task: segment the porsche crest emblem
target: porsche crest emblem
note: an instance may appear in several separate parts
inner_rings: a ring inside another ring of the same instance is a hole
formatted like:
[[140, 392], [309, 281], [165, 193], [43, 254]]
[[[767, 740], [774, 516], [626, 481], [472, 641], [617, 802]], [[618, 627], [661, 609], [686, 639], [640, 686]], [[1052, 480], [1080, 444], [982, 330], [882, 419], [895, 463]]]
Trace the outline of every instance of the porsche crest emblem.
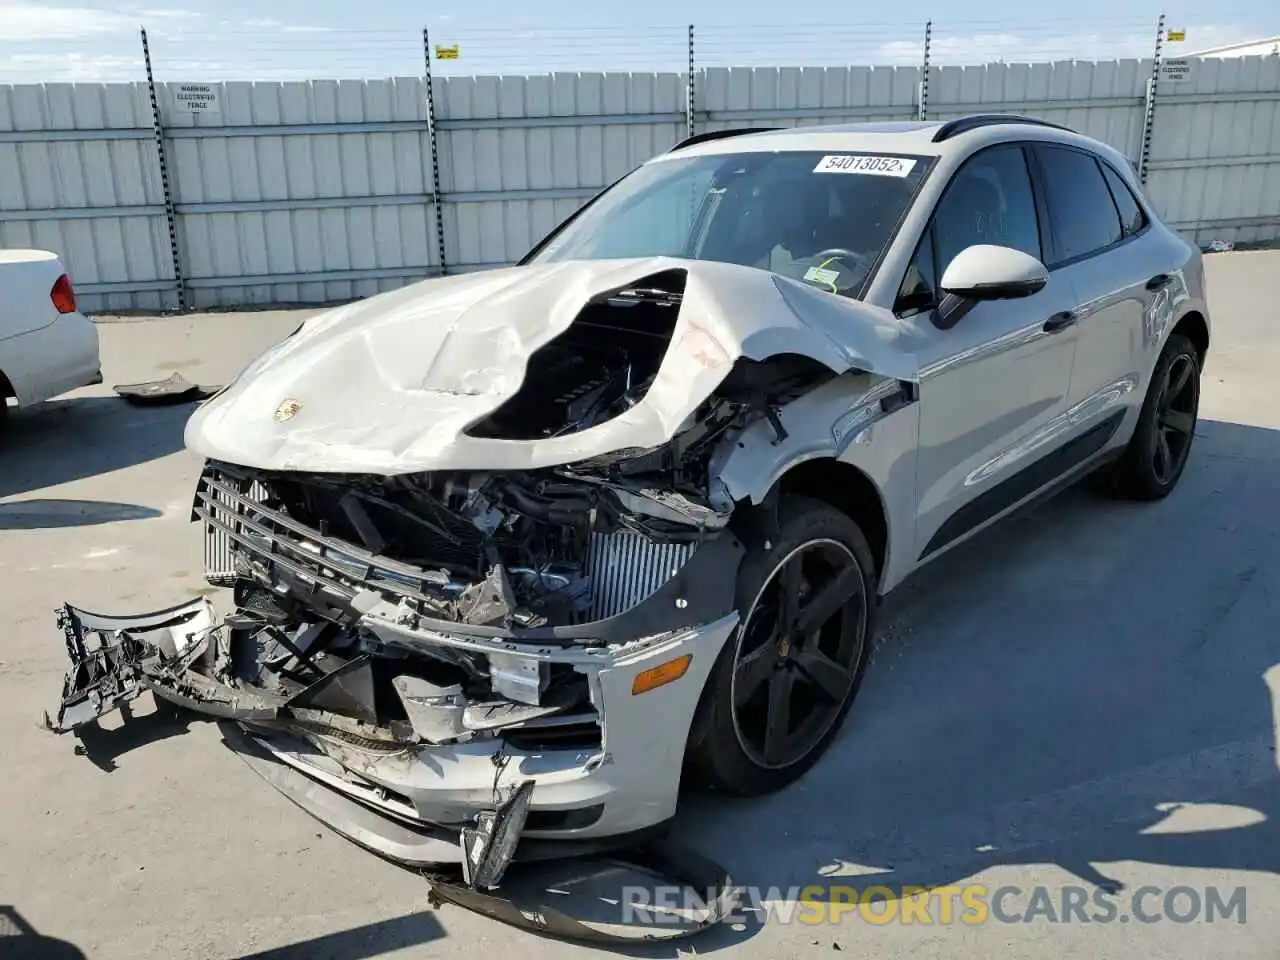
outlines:
[[290, 420], [297, 415], [303, 405], [301, 401], [291, 398], [287, 398], [280, 403], [272, 418], [274, 422], [281, 423]]

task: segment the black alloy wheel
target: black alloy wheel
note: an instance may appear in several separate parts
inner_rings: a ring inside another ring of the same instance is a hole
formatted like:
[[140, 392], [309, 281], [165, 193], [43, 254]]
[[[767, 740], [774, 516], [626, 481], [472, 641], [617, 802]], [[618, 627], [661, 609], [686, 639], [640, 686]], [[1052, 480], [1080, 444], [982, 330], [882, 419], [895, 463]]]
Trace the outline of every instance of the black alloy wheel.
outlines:
[[690, 732], [686, 764], [696, 780], [714, 789], [741, 796], [774, 792], [796, 779], [817, 761], [833, 741], [855, 697], [873, 640], [876, 588], [875, 562], [863, 533], [851, 518], [826, 502], [790, 495], [779, 503], [777, 537], [749, 549], [738, 573], [739, 626], [725, 642], [706, 684]]
[[868, 605], [861, 571], [851, 550], [836, 540], [822, 539], [805, 542], [783, 558], [760, 591], [739, 632], [731, 686], [734, 727], [741, 747], [759, 767], [775, 769], [792, 765], [816, 748], [838, 717], [851, 688], [864, 641]]

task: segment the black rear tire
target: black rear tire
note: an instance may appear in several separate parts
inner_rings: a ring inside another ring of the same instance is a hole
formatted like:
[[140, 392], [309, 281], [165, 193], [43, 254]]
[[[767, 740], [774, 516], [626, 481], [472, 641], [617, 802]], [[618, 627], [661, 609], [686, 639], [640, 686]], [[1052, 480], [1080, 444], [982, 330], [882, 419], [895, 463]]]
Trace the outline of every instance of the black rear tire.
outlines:
[[738, 573], [737, 606], [742, 621], [725, 645], [710, 675], [691, 728], [686, 757], [688, 770], [695, 781], [714, 790], [744, 796], [774, 792], [794, 781], [815, 764], [837, 736], [860, 684], [873, 638], [877, 579], [873, 557], [863, 533], [850, 517], [821, 500], [789, 495], [779, 502], [779, 537], [748, 552]]
[[1114, 497], [1148, 502], [1163, 499], [1175, 488], [1186, 466], [1194, 438], [1200, 391], [1200, 357], [1193, 343], [1181, 334], [1172, 334], [1156, 364], [1134, 433], [1123, 455], [1110, 471], [1098, 478], [1098, 487]]

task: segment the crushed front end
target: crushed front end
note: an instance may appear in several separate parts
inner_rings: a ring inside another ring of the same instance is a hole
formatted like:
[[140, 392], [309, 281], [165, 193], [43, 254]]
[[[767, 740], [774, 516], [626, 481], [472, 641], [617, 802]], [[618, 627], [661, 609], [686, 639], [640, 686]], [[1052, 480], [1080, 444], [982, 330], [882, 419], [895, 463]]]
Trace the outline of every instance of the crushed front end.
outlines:
[[[521, 857], [562, 853], [563, 841], [616, 842], [655, 827], [673, 815], [685, 739], [706, 674], [736, 623], [731, 596], [741, 545], [709, 509], [685, 525], [625, 511], [617, 489], [561, 475], [378, 478], [272, 473], [210, 462], [199, 480], [193, 515], [204, 524], [206, 576], [231, 591], [235, 610], [216, 624], [207, 600], [139, 618], [103, 618], [68, 606], [61, 616], [73, 664], [56, 729], [67, 730], [119, 706], [144, 689], [192, 711], [239, 723], [227, 740], [276, 786], [335, 830], [390, 858], [417, 865], [466, 862], [475, 871], [484, 857], [475, 835], [519, 795]], [[671, 500], [654, 511], [698, 508]]]
[[674, 812], [684, 741], [706, 673], [736, 623], [731, 594], [741, 546], [730, 532], [688, 525], [658, 535], [626, 526], [613, 490], [558, 475], [392, 479], [276, 474], [210, 463], [199, 483], [195, 512], [205, 525], [208, 578], [231, 586], [237, 608], [223, 636], [228, 651], [219, 680], [283, 697], [277, 716], [245, 725], [253, 744], [275, 760], [393, 822], [448, 837], [447, 848], [433, 842], [411, 856], [391, 852], [366, 830], [365, 844], [403, 861], [457, 860], [459, 832], [486, 811], [496, 810], [528, 780], [534, 784], [523, 832], [528, 839], [599, 839], [626, 835], [658, 825]]
[[736, 624], [734, 585], [743, 545], [720, 512], [684, 476], [706, 476], [706, 459], [724, 431], [750, 416], [744, 404], [718, 400], [668, 448], [568, 468], [383, 477], [264, 470], [208, 461], [198, 482], [192, 515], [204, 528], [206, 578], [229, 591], [234, 609], [217, 620], [207, 600], [137, 618], [102, 617], [67, 606], [61, 618], [73, 664], [56, 728], [63, 732], [120, 706], [145, 689], [181, 707], [227, 721], [226, 740], [263, 776], [330, 827], [386, 857], [412, 865], [462, 864], [469, 879], [481, 886], [496, 884], [507, 859], [559, 855], [628, 842], [662, 824], [674, 814], [687, 735], [708, 672]]
[[[305, 330], [191, 420], [188, 443], [206, 456], [191, 515], [204, 526], [205, 577], [230, 595], [229, 611], [215, 618], [208, 600], [137, 618], [100, 617], [68, 606], [61, 615], [72, 665], [56, 730], [87, 724], [142, 692], [222, 720], [226, 740], [265, 779], [338, 832], [392, 860], [420, 866], [456, 864], [475, 888], [496, 885], [507, 862], [625, 846], [674, 815], [689, 731], [711, 668], [737, 626], [737, 574], [747, 544], [759, 536], [754, 507], [735, 500], [713, 469], [717, 457], [763, 427], [771, 450], [789, 438], [778, 412], [841, 375], [841, 364], [787, 352], [754, 359], [726, 351], [692, 320], [678, 321], [686, 273], [669, 270], [592, 296], [560, 334], [519, 359], [520, 379], [502, 368], [421, 388], [446, 418], [484, 401], [460, 433], [442, 418], [383, 419], [377, 472], [341, 471], [368, 440], [365, 417], [348, 414], [337, 402], [348, 385], [332, 376], [303, 399], [282, 400], [270, 364], [293, 364], [309, 338], [321, 344], [336, 320]], [[437, 468], [381, 469], [411, 427], [413, 435], [441, 433]], [[381, 381], [352, 392], [350, 403], [398, 404], [406, 392]], [[695, 397], [675, 388], [683, 367], [704, 371]], [[257, 427], [264, 398], [286, 425]], [[454, 469], [473, 454], [502, 468]], [[809, 332], [813, 354], [831, 352], [831, 343]], [[310, 377], [333, 353], [299, 366]], [[223, 453], [248, 436], [244, 457]], [[559, 461], [550, 449], [578, 452]]]

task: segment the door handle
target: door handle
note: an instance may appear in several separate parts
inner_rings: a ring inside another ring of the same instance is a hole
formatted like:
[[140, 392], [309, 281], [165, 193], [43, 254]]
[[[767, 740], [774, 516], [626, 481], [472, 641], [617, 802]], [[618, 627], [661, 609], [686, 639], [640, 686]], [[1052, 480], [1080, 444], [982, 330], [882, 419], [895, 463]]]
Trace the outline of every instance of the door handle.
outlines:
[[1147, 290], [1154, 292], [1163, 288], [1173, 282], [1173, 278], [1170, 274], [1161, 273], [1150, 278], [1145, 285]]
[[1059, 332], [1074, 324], [1078, 318], [1073, 311], [1063, 311], [1053, 315], [1044, 322], [1043, 327], [1044, 331], [1051, 334]]

